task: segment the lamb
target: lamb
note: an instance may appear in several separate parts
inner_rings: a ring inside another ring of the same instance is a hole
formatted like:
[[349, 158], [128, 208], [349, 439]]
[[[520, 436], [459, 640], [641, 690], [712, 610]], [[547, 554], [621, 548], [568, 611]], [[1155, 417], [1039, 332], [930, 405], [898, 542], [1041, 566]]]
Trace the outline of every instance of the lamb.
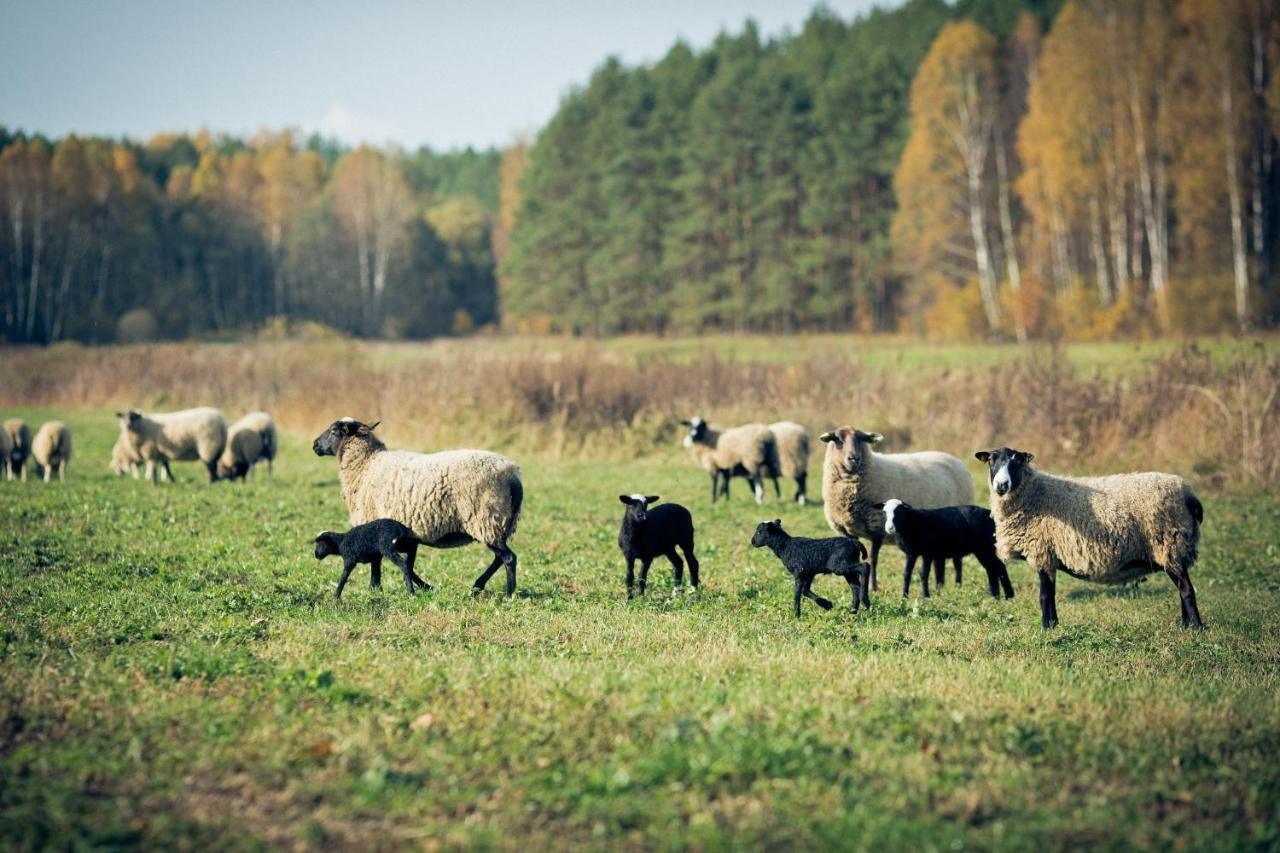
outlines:
[[885, 537], [883, 512], [874, 508], [874, 504], [897, 498], [923, 509], [973, 504], [974, 489], [972, 480], [962, 461], [948, 454], [936, 451], [880, 455], [871, 447], [884, 439], [879, 433], [865, 433], [848, 425], [819, 436], [827, 445], [824, 462], [823, 481], [824, 513], [831, 530], [842, 535], [869, 538], [871, 542], [871, 589], [878, 589], [877, 568], [879, 551]]
[[858, 611], [860, 602], [870, 608], [867, 581], [870, 567], [865, 563], [866, 551], [858, 540], [846, 537], [816, 538], [792, 537], [783, 530], [781, 519], [758, 524], [751, 540], [752, 547], [769, 547], [794, 577], [793, 616], [799, 619], [801, 598], [808, 597], [825, 610], [830, 610], [833, 606], [830, 601], [813, 593], [809, 587], [817, 574], [833, 574], [845, 578], [851, 588], [853, 613]]
[[710, 476], [712, 504], [717, 500], [719, 479], [724, 479], [724, 492], [727, 496], [729, 479], [737, 469], [752, 482], [757, 506], [763, 501], [763, 479], [765, 471], [777, 469], [777, 446], [773, 434], [762, 424], [749, 424], [725, 430], [710, 426], [699, 416], [680, 422], [690, 428], [682, 443]]
[[1007, 599], [1014, 595], [1005, 564], [996, 556], [995, 525], [988, 510], [974, 505], [950, 507], [928, 510], [915, 508], [897, 498], [873, 506], [885, 513], [885, 531], [896, 536], [899, 546], [906, 554], [903, 583], [903, 597], [908, 597], [911, 578], [917, 558], [923, 558], [922, 573], [922, 597], [929, 597], [929, 562], [935, 562], [940, 576], [945, 558], [953, 558], [957, 563], [965, 556], [972, 554], [986, 570], [992, 597], [999, 599], [1001, 586]]
[[260, 460], [267, 460], [268, 474], [272, 473], [273, 460], [279, 446], [275, 422], [267, 412], [258, 411], [246, 415], [235, 422], [228, 429], [226, 445], [217, 463], [217, 479], [245, 479]]
[[42, 425], [32, 440], [31, 451], [36, 467], [37, 477], [42, 475], [45, 482], [50, 482], [54, 468], [57, 469], [59, 481], [65, 480], [66, 468], [72, 454], [72, 443], [70, 429], [62, 421], [49, 421]]
[[699, 563], [694, 553], [694, 528], [690, 512], [680, 504], [670, 503], [650, 509], [649, 506], [661, 499], [656, 495], [618, 495], [625, 508], [618, 543], [626, 562], [626, 583], [628, 600], [634, 597], [635, 580], [634, 567], [636, 560], [640, 560], [639, 595], [644, 596], [650, 564], [657, 557], [664, 556], [671, 562], [674, 572], [674, 591], [679, 593], [683, 583], [683, 565], [676, 551], [678, 545], [688, 562], [691, 587], [695, 592], [699, 585]]
[[157, 480], [157, 467], [167, 467], [168, 461], [192, 461], [197, 459], [205, 464], [210, 482], [216, 480], [216, 463], [226, 444], [227, 432], [226, 420], [216, 408], [204, 407], [163, 414], [146, 414], [134, 409], [116, 413], [122, 430], [134, 452], [146, 463], [146, 479], [155, 484]]
[[8, 437], [10, 446], [8, 452], [5, 456], [5, 465], [9, 473], [10, 478], [26, 480], [26, 460], [30, 456], [32, 441], [30, 429], [24, 420], [17, 418], [4, 420], [3, 431]]
[[773, 467], [771, 477], [775, 490], [775, 494], [780, 497], [778, 476], [793, 479], [796, 484], [795, 502], [804, 506], [807, 502], [806, 487], [810, 448], [810, 439], [808, 431], [801, 425], [791, 421], [780, 421], [768, 425], [769, 431], [773, 434], [776, 447], [777, 466]]
[[413, 567], [419, 542], [409, 528], [395, 520], [383, 518], [354, 527], [344, 534], [328, 531], [322, 532], [315, 538], [315, 556], [318, 561], [334, 554], [342, 555], [344, 566], [334, 597], [339, 600], [350, 575], [355, 566], [361, 563], [369, 563], [371, 568], [370, 589], [381, 589], [381, 562], [384, 557], [401, 569], [409, 594], [415, 594], [418, 587], [429, 591], [430, 586], [414, 572]]
[[974, 454], [988, 465], [997, 550], [1002, 559], [1025, 559], [1039, 573], [1042, 626], [1047, 629], [1059, 623], [1056, 607], [1056, 574], [1059, 569], [1081, 579], [1104, 584], [1122, 584], [1154, 572], [1165, 571], [1180, 591], [1182, 628], [1203, 628], [1189, 571], [1197, 558], [1200, 529], [1204, 517], [1202, 504], [1184, 479], [1174, 475], [1153, 472], [1078, 478], [1051, 475], [1032, 468], [1033, 454], [1004, 447]]
[[458, 547], [475, 541], [484, 544], [495, 554], [492, 562], [474, 583], [474, 592], [482, 591], [499, 566], [506, 567], [506, 597], [511, 598], [516, 588], [517, 557], [507, 544], [516, 529], [524, 494], [520, 469], [513, 461], [495, 453], [476, 450], [455, 450], [428, 454], [389, 450], [373, 431], [378, 424], [368, 425], [347, 417], [334, 422], [312, 442], [316, 456], [337, 456], [342, 496], [354, 525], [380, 518], [392, 518], [408, 526], [421, 543], [438, 548]]

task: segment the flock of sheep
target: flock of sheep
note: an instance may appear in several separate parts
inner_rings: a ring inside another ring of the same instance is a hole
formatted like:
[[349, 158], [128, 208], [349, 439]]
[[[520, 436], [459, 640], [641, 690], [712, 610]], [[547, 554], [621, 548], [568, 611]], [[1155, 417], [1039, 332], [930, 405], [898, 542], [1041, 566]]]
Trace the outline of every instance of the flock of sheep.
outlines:
[[[1057, 625], [1055, 585], [1057, 571], [1102, 584], [1126, 583], [1152, 572], [1165, 571], [1179, 589], [1183, 627], [1203, 627], [1188, 571], [1196, 559], [1203, 508], [1186, 481], [1170, 474], [1144, 473], [1086, 478], [1054, 476], [1032, 467], [1033, 455], [1005, 447], [975, 454], [988, 468], [992, 508], [973, 506], [974, 482], [960, 459], [939, 451], [887, 454], [874, 449], [883, 436], [846, 426], [822, 434], [824, 515], [836, 537], [816, 539], [789, 536], [778, 519], [757, 526], [751, 544], [772, 549], [795, 580], [794, 613], [805, 596], [827, 609], [833, 605], [809, 590], [816, 574], [834, 574], [850, 583], [853, 610], [870, 605], [881, 545], [890, 540], [906, 554], [903, 595], [920, 560], [923, 594], [928, 597], [930, 570], [941, 585], [946, 560], [953, 561], [958, 583], [964, 556], [974, 556], [986, 571], [992, 596], [1014, 596], [1003, 560], [1024, 559], [1038, 572], [1043, 627]], [[337, 596], [356, 564], [371, 564], [371, 585], [379, 588], [383, 558], [400, 568], [409, 592], [430, 587], [412, 569], [419, 543], [442, 549], [478, 542], [492, 551], [492, 561], [473, 584], [477, 592], [503, 567], [507, 597], [515, 592], [518, 560], [509, 543], [516, 530], [524, 493], [519, 465], [496, 452], [455, 450], [427, 454], [387, 449], [370, 425], [346, 417], [332, 423], [312, 444], [316, 455], [337, 457], [341, 493], [354, 528], [345, 534], [326, 531], [316, 537], [316, 556], [341, 555], [345, 564]], [[265, 412], [254, 412], [229, 425], [215, 408], [200, 408], [165, 414], [118, 412], [121, 431], [111, 459], [119, 476], [143, 464], [152, 484], [168, 475], [170, 461], [201, 461], [211, 480], [245, 478], [259, 461], [273, 462], [278, 446], [275, 424]], [[779, 477], [794, 479], [796, 503], [805, 504], [810, 434], [790, 421], [720, 429], [694, 416], [683, 443], [711, 478], [711, 501], [727, 495], [732, 477], [747, 478], [760, 505], [768, 478], [780, 497]], [[618, 543], [625, 559], [628, 596], [636, 594], [635, 563], [640, 562], [638, 593], [644, 595], [650, 563], [661, 556], [672, 562], [677, 590], [687, 561], [692, 588], [700, 584], [692, 513], [671, 502], [654, 507], [657, 495], [623, 494], [624, 515]], [[24, 422], [7, 420], [0, 438], [7, 478], [24, 477], [28, 455], [47, 481], [55, 468], [62, 479], [71, 453], [71, 435], [62, 422], [45, 423], [32, 439]], [[870, 555], [858, 540], [870, 540]]]

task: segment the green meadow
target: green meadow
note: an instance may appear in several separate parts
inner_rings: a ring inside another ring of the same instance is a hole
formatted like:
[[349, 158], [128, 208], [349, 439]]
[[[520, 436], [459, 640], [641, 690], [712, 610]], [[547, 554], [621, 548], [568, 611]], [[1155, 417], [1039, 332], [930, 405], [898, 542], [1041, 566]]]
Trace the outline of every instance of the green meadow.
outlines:
[[[140, 846], [185, 849], [471, 847], [982, 849], [1132, 848], [1275, 849], [1280, 838], [1280, 508], [1273, 495], [1202, 492], [1207, 516], [1194, 577], [1207, 632], [1179, 630], [1177, 593], [1164, 576], [1115, 591], [1060, 578], [1060, 629], [1041, 631], [1034, 575], [1024, 563], [1010, 565], [1016, 599], [992, 601], [975, 560], [930, 599], [900, 597], [901, 554], [886, 547], [872, 611], [852, 615], [844, 581], [824, 576], [814, 588], [838, 604], [828, 613], [805, 601], [801, 620], [790, 618], [790, 579], [772, 555], [747, 543], [757, 521], [779, 516], [793, 534], [827, 535], [820, 505], [752, 504], [740, 480], [730, 501], [709, 506], [705, 476], [675, 447], [655, 462], [524, 461], [526, 504], [514, 548], [521, 558], [517, 597], [469, 592], [489, 554], [480, 547], [420, 552], [418, 570], [435, 590], [411, 598], [388, 565], [382, 591], [369, 590], [367, 568], [355, 572], [341, 602], [332, 597], [341, 564], [313, 559], [312, 539], [320, 529], [346, 529], [334, 460], [313, 457], [307, 435], [287, 435], [272, 479], [206, 485], [200, 465], [173, 464], [178, 484], [157, 486], [112, 476], [106, 465], [117, 428], [108, 411], [18, 411], [33, 424], [57, 416], [72, 426], [76, 453], [67, 483], [0, 482], [0, 846], [12, 849]], [[693, 510], [704, 586], [699, 594], [672, 595], [670, 567], [654, 563], [648, 597], [627, 602], [616, 538], [622, 509], [616, 495], [643, 490]], [[821, 488], [815, 453], [810, 496]]]

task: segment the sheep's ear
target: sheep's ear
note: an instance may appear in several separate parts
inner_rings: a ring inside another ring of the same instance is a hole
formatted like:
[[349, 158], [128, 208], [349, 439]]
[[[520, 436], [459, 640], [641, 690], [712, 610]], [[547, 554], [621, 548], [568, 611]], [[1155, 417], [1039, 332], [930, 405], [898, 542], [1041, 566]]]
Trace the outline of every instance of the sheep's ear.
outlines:
[[692, 424], [690, 420], [686, 419], [683, 419], [679, 421], [680, 424], [686, 426], [692, 426]]
[[645, 498], [647, 504], [652, 504], [656, 502], [661, 498], [657, 495], [646, 495]]
[[991, 451], [979, 451], [974, 454], [976, 459], [982, 462], [988, 462], [991, 456]]
[[883, 502], [872, 504], [872, 508], [878, 510], [883, 510], [885, 505]]
[[624, 495], [619, 495], [619, 499], [622, 503], [630, 506], [633, 502], [630, 496], [623, 494]]
[[870, 443], [875, 444], [883, 441], [883, 435], [877, 432], [867, 434], [867, 439]]
[[1035, 457], [1033, 453], [1023, 453], [1023, 462], [1029, 463], [1033, 461]]
[[781, 519], [774, 519], [773, 523], [776, 527], [781, 528], [782, 524]]
[[118, 410], [114, 413], [117, 419], [123, 419], [126, 417], [126, 413]]
[[825, 432], [819, 436], [820, 441], [826, 443], [835, 442], [838, 447], [841, 443], [838, 435], [833, 432]]
[[371, 432], [377, 428], [380, 424], [380, 421], [376, 421], [368, 426], [369, 431]]

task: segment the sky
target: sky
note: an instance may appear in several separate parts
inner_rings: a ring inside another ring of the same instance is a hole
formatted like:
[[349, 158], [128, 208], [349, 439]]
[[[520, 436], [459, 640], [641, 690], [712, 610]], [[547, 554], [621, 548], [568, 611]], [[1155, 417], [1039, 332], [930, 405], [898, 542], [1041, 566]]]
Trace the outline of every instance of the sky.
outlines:
[[[568, 0], [556, 3], [477, 0], [398, 2], [311, 2], [155, 0], [0, 0], [0, 126], [57, 136], [69, 133], [147, 138], [158, 132], [208, 130], [246, 136], [261, 128], [296, 127], [352, 142], [395, 143], [411, 150], [425, 144], [437, 150], [508, 144], [518, 134], [536, 132], [553, 114], [562, 96], [612, 54], [631, 65], [657, 61], [679, 37], [696, 48], [708, 45], [721, 30], [737, 31], [752, 17], [766, 37], [800, 29], [816, 0]], [[898, 5], [896, 0], [828, 0], [826, 6], [847, 20], [878, 6]]]

